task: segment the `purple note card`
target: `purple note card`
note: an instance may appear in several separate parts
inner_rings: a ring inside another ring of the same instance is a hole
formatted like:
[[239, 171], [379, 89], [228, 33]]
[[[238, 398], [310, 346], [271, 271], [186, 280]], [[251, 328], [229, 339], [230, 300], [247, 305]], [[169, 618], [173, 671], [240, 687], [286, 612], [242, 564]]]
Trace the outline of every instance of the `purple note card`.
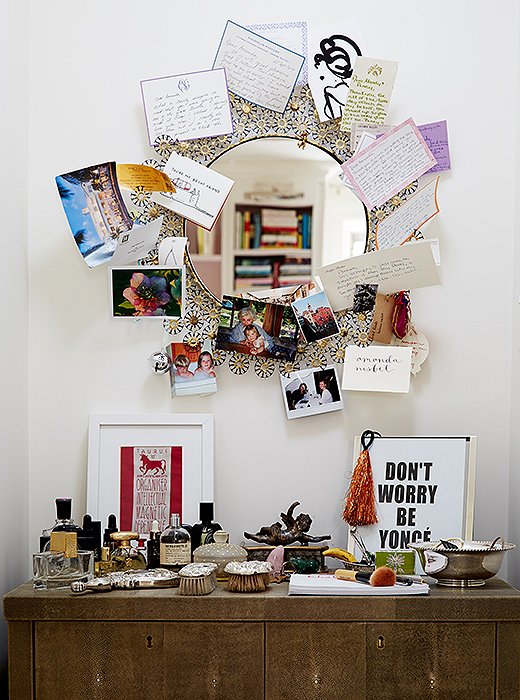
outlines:
[[427, 172], [433, 173], [444, 171], [451, 169], [451, 164], [446, 120], [440, 121], [417, 126], [421, 135], [426, 142], [430, 150], [437, 161], [437, 165]]

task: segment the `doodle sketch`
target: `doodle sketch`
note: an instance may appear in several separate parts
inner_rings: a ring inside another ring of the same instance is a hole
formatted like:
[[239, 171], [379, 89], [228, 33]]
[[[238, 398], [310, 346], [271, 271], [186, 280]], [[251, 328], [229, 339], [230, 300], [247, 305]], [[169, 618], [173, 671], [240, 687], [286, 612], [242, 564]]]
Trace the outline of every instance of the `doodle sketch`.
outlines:
[[354, 40], [342, 34], [335, 34], [321, 40], [319, 44], [320, 52], [315, 54], [313, 60], [313, 68], [315, 73], [319, 75], [319, 80], [322, 81], [323, 99], [322, 109], [326, 119], [335, 119], [341, 117], [342, 109], [346, 102], [349, 86], [349, 80], [352, 75], [356, 58], [362, 55], [360, 47]]

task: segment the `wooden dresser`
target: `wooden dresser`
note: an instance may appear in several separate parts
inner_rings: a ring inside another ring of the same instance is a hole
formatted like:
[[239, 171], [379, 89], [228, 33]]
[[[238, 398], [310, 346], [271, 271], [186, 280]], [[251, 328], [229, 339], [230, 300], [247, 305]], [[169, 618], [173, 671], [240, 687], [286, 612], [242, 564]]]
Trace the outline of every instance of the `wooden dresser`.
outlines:
[[520, 592], [495, 578], [482, 587], [468, 590], [433, 587], [429, 596], [391, 597], [288, 597], [286, 584], [271, 586], [264, 594], [232, 594], [220, 587], [211, 595], [203, 597], [180, 597], [175, 590], [113, 592], [75, 596], [66, 591], [40, 592], [27, 583], [4, 596], [4, 608], [9, 627], [10, 700], [144, 700], [290, 700], [355, 700], [360, 699], [409, 700], [429, 698], [448, 700], [520, 699]]

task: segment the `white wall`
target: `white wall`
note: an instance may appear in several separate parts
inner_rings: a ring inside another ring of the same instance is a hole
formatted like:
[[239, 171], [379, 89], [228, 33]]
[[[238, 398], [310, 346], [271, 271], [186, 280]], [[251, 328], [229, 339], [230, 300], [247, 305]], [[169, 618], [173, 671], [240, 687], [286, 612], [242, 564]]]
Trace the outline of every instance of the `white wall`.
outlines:
[[107, 271], [103, 268], [88, 270], [74, 248], [54, 185], [55, 174], [107, 160], [138, 162], [149, 156], [139, 89], [139, 79], [209, 68], [227, 17], [240, 23], [307, 18], [321, 23], [324, 9], [315, 3], [265, 1], [255, 7], [224, 0], [217, 4], [125, 1], [74, 3], [56, 0], [50, 4], [33, 1], [29, 37], [31, 44], [29, 214], [29, 333], [30, 429], [29, 548], [34, 551], [39, 531], [53, 521], [53, 498], [71, 494], [77, 517], [85, 511], [86, 435], [89, 412], [214, 412], [216, 428], [215, 498], [217, 519], [240, 541], [242, 531], [267, 523], [296, 498], [315, 520], [315, 533], [331, 532], [337, 545], [345, 543], [346, 530], [339, 516], [351, 462], [353, 436], [370, 426], [386, 434], [472, 434], [479, 435], [475, 535], [484, 538], [507, 532], [511, 361], [515, 151], [512, 146], [517, 122], [517, 2], [502, 0], [499, 10], [483, 0], [439, 0], [430, 14], [415, 0], [344, 2], [330, 10], [338, 28], [353, 13], [363, 25], [369, 55], [400, 61], [389, 119], [393, 124], [410, 116], [418, 123], [447, 118], [454, 170], [442, 178], [440, 193], [441, 212], [427, 232], [442, 239], [443, 285], [413, 293], [414, 321], [430, 340], [430, 359], [406, 396], [348, 394], [345, 412], [286, 422], [277, 379], [259, 380], [253, 373], [238, 378], [225, 369], [220, 373], [217, 396], [170, 400], [166, 378], [151, 375], [145, 358], [161, 344], [161, 333], [149, 322], [114, 321], [108, 318]]
[[[2, 166], [0, 172], [0, 188], [2, 192], [2, 245], [5, 251], [2, 275], [2, 302], [1, 306], [2, 340], [0, 344], [0, 390], [2, 413], [0, 423], [1, 477], [0, 500], [0, 593], [5, 593], [28, 578], [29, 566], [27, 531], [28, 480], [27, 441], [28, 430], [27, 413], [27, 368], [28, 346], [27, 317], [27, 153], [27, 58], [27, 2], [17, 2], [3, 8], [2, 22], [0, 26], [0, 79], [2, 86], [0, 121], [2, 128]], [[0, 692], [4, 689], [7, 640], [7, 626], [1, 617], [0, 630]]]

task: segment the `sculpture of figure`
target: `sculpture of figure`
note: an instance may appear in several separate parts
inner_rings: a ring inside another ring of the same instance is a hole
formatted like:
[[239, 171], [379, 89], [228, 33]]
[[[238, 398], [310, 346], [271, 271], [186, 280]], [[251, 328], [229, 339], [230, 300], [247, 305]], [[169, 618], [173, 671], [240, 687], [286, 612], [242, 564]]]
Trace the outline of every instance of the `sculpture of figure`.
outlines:
[[298, 542], [304, 545], [314, 542], [319, 542], [331, 539], [331, 535], [318, 536], [318, 537], [307, 534], [313, 521], [308, 514], [302, 513], [295, 518], [293, 516], [294, 509], [301, 504], [295, 501], [288, 509], [287, 513], [281, 513], [280, 517], [286, 527], [282, 530], [282, 525], [279, 521], [269, 526], [263, 526], [256, 534], [244, 532], [244, 536], [252, 540], [260, 543], [274, 546], [283, 545], [288, 545]]

